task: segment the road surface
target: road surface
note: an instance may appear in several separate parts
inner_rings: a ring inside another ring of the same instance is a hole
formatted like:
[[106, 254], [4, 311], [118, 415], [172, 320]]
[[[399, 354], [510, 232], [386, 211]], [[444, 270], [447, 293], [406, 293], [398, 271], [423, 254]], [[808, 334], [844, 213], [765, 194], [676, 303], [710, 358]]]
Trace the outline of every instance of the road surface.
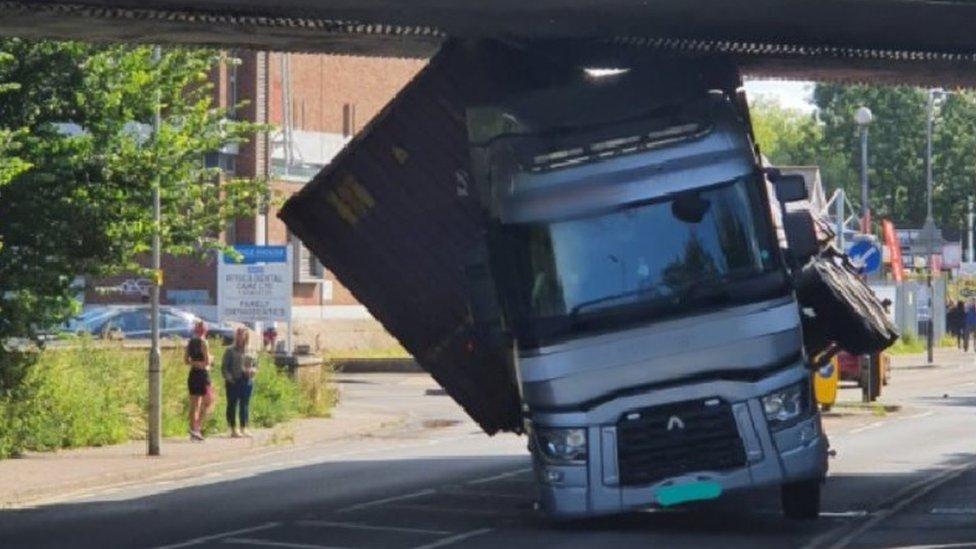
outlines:
[[[781, 518], [776, 492], [744, 494], [699, 507], [665, 512], [643, 512], [567, 524], [551, 524], [536, 512], [524, 439], [510, 435], [487, 438], [423, 376], [383, 374], [348, 375], [343, 378], [345, 393], [353, 406], [408, 410], [406, 423], [365, 438], [334, 443], [327, 448], [284, 448], [277, 454], [194, 469], [184, 478], [98, 490], [42, 507], [0, 511], [0, 547], [96, 547], [349, 548], [626, 547], [892, 547], [942, 543], [952, 547], [976, 546], [976, 509], [972, 495], [976, 481], [976, 359], [953, 354], [936, 369], [910, 365], [897, 369], [884, 399], [902, 405], [901, 410], [883, 415], [842, 413], [825, 421], [835, 452], [824, 496], [824, 516], [816, 522], [792, 522]], [[843, 389], [844, 399], [855, 399], [855, 389]]]

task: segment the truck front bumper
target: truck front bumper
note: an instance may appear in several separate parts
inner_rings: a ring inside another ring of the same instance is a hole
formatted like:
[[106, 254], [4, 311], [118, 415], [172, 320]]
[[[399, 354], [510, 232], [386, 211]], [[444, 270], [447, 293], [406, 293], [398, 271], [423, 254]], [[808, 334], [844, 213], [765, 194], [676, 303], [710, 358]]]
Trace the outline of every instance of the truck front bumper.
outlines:
[[[540, 503], [543, 510], [553, 518], [573, 518], [618, 513], [634, 509], [665, 506], [670, 503], [662, 499], [661, 495], [676, 488], [707, 485], [723, 494], [736, 491], [824, 477], [827, 470], [827, 439], [822, 430], [820, 415], [815, 413], [793, 425], [774, 432], [769, 429], [758, 397], [732, 403], [731, 408], [746, 456], [744, 465], [730, 469], [691, 471], [640, 485], [622, 484], [617, 455], [617, 427], [613, 424], [587, 424], [588, 458], [584, 465], [556, 465], [546, 462], [537, 452], [533, 452], [536, 476], [540, 489]], [[569, 417], [544, 416], [547, 424], [554, 420], [558, 427], [575, 421], [581, 426], [579, 414], [568, 414]], [[709, 389], [703, 389], [701, 394], [709, 394]]]

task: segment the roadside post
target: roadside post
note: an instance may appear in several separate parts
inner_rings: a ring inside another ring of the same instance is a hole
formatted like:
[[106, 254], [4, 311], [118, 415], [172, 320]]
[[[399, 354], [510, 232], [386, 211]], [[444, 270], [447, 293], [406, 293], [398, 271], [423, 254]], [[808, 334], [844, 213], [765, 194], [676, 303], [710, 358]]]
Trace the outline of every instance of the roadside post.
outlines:
[[[150, 291], [150, 316], [151, 344], [149, 354], [148, 377], [148, 395], [147, 452], [151, 457], [160, 455], [162, 423], [162, 372], [159, 323], [160, 289], [162, 283], [161, 258], [161, 221], [160, 180], [157, 172], [152, 187], [153, 228], [152, 241], [151, 266], [153, 273]], [[157, 88], [152, 130], [153, 142], [157, 142], [161, 124], [160, 93]], [[159, 45], [153, 48], [153, 64], [158, 65], [161, 59], [161, 51]]]
[[[860, 274], [864, 276], [879, 271], [882, 265], [882, 250], [872, 236], [866, 235], [856, 238], [847, 252], [852, 263], [857, 267]], [[866, 380], [862, 385], [862, 402], [871, 402], [879, 395], [880, 375], [874, 365], [881, 359], [874, 355], [866, 355], [859, 358], [862, 375], [862, 380]]]

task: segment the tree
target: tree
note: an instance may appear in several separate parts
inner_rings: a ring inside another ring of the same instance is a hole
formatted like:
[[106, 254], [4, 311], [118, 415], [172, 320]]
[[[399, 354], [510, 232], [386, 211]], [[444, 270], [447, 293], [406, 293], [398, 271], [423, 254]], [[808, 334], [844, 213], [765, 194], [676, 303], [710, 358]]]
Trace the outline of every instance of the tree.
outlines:
[[[7, 39], [0, 42], [0, 83], [4, 98], [0, 103], [0, 177], [6, 179], [0, 194], [0, 369], [12, 355], [8, 344], [16, 338], [35, 338], [40, 330], [62, 320], [76, 311], [72, 282], [78, 274], [101, 276], [143, 270], [138, 261], [150, 248], [152, 231], [151, 198], [153, 186], [159, 184], [163, 209], [162, 240], [165, 252], [175, 254], [203, 254], [222, 245], [217, 237], [231, 219], [254, 212], [267, 186], [256, 180], [220, 180], [219, 170], [206, 168], [203, 155], [231, 143], [243, 142], [261, 128], [253, 124], [232, 120], [228, 111], [214, 107], [208, 74], [223, 59], [215, 50], [167, 49], [158, 63], [152, 60], [152, 47], [109, 46]], [[156, 138], [149, 139], [146, 130], [159, 104], [164, 120]]]
[[814, 116], [805, 114], [800, 111], [786, 108], [774, 100], [759, 98], [750, 105], [751, 117], [755, 136], [762, 152], [773, 165], [801, 165], [811, 163], [817, 159], [822, 134]]
[[[782, 108], [776, 102], [756, 101], [751, 108], [753, 125], [760, 148], [774, 165], [807, 164], [820, 166], [823, 183], [828, 189], [843, 188], [855, 205], [860, 199], [860, 152], [859, 131], [853, 119], [854, 112], [861, 106], [871, 108], [875, 118], [870, 126], [868, 156], [871, 207], [876, 217], [887, 217], [919, 227], [926, 216], [925, 144], [928, 92], [919, 88], [817, 84], [813, 94], [818, 111], [812, 116]], [[933, 214], [939, 226], [957, 228], [963, 225], [966, 198], [973, 194], [976, 176], [976, 95], [970, 92], [956, 92], [936, 105], [933, 145]]]
[[807, 114], [800, 111], [783, 107], [776, 101], [761, 98], [750, 104], [751, 118], [754, 132], [761, 151], [774, 166], [805, 165], [820, 166], [822, 180], [829, 187], [836, 188], [856, 180], [856, 172], [852, 170], [850, 154], [847, 149], [840, 150], [831, 148], [824, 140], [824, 125], [819, 121], [816, 113]]
[[959, 92], [951, 94], [939, 107], [934, 118], [933, 161], [933, 211], [941, 227], [946, 228], [961, 228], [965, 226], [966, 202], [976, 191], [976, 121], [976, 96], [971, 92]]
[[920, 225], [925, 216], [924, 150], [925, 146], [926, 92], [915, 87], [849, 86], [834, 84], [818, 84], [813, 92], [823, 126], [823, 138], [825, 150], [847, 155], [850, 176], [845, 180], [837, 183], [843, 186], [851, 197], [860, 197], [859, 135], [853, 116], [857, 108], [865, 106], [872, 110], [875, 118], [869, 128], [869, 173], [871, 206], [877, 217], [890, 217]]

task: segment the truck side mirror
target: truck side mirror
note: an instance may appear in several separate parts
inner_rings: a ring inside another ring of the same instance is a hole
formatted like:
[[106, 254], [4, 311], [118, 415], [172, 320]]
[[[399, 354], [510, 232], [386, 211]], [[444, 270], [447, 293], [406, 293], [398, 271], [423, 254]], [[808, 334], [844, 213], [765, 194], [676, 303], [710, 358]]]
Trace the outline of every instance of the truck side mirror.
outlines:
[[783, 227], [790, 252], [800, 265], [804, 264], [811, 257], [819, 253], [820, 248], [813, 219], [809, 211], [805, 210], [799, 210], [783, 213]]
[[777, 200], [782, 203], [794, 202], [808, 199], [809, 197], [804, 176], [797, 174], [781, 175], [770, 180], [774, 186]]

